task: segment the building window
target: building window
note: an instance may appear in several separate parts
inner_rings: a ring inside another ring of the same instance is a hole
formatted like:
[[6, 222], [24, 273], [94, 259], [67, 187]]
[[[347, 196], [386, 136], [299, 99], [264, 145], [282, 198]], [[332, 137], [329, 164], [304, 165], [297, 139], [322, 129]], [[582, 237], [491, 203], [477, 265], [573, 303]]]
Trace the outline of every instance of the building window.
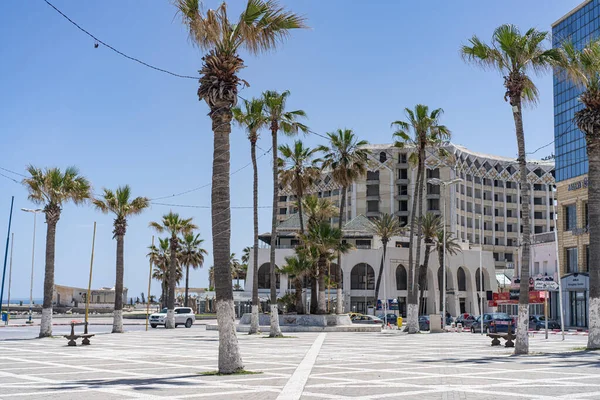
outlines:
[[565, 231], [571, 231], [577, 227], [577, 223], [576, 206], [575, 204], [571, 204], [564, 207], [565, 213]]
[[356, 248], [361, 249], [370, 249], [371, 247], [371, 240], [357, 239], [356, 242]]
[[511, 218], [512, 216], [512, 210], [508, 209], [506, 211], [506, 216], [507, 218]]
[[379, 185], [367, 185], [367, 196], [379, 196]]
[[427, 185], [427, 194], [440, 195], [440, 185], [433, 185], [429, 183]]
[[407, 272], [405, 267], [401, 264], [397, 266], [396, 273], [396, 284], [397, 290], [407, 290]]
[[408, 169], [402, 168], [404, 169], [399, 169], [398, 172], [399, 178], [397, 179], [404, 179], [402, 180], [408, 179]]
[[287, 196], [279, 196], [279, 202], [286, 202], [287, 200]]
[[404, 226], [408, 225], [408, 216], [399, 216], [399, 220], [400, 226]]
[[280, 208], [279, 211], [279, 215], [286, 215], [287, 213], [287, 208]]
[[367, 171], [367, 180], [379, 180], [379, 171]]
[[535, 226], [534, 227], [534, 233], [537, 234], [544, 233], [544, 227], [542, 226], [537, 225]]
[[369, 264], [361, 263], [354, 266], [351, 272], [351, 289], [362, 290], [375, 290], [375, 277], [373, 268]]
[[374, 200], [372, 201], [367, 201], [367, 211], [370, 212], [379, 212], [379, 202], [378, 200]]
[[379, 156], [379, 160], [382, 164], [383, 163], [387, 161], [387, 154], [384, 152], [380, 152]]
[[509, 262], [513, 262], [513, 253], [505, 253], [505, 261]]
[[544, 205], [544, 199], [540, 197], [534, 197], [534, 205]]
[[534, 262], [533, 274], [535, 275], [539, 275], [540, 273], [540, 266], [539, 262]]
[[507, 238], [507, 243], [506, 245], [510, 247], [514, 246], [513, 245], [513, 239], [511, 238]]
[[434, 168], [436, 169], [427, 169], [427, 179], [437, 178], [438, 180], [440, 177], [440, 173], [439, 168]]
[[569, 248], [565, 249], [566, 259], [566, 268], [568, 273], [574, 273], [578, 272], [578, 249], [575, 247], [571, 248]]
[[428, 199], [428, 210], [431, 211], [439, 211], [440, 208], [439, 203], [439, 199]]
[[407, 159], [407, 154], [405, 153], [400, 153], [399, 156], [399, 163], [402, 164], [406, 164], [408, 162]]
[[507, 195], [506, 198], [506, 203], [512, 203], [512, 197], [511, 195]]
[[398, 191], [399, 195], [408, 195], [408, 186], [406, 185], [398, 185]]
[[409, 242], [396, 241], [395, 243], [395, 247], [398, 248], [409, 248]]
[[403, 200], [399, 201], [399, 211], [408, 211], [408, 201], [406, 200]]

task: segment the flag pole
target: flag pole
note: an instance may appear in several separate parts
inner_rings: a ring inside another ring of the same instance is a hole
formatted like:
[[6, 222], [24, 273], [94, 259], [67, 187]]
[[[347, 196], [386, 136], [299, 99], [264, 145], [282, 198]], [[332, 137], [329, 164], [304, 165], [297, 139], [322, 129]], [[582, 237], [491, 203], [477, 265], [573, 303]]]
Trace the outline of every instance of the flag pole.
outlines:
[[10, 256], [9, 277], [8, 289], [7, 304], [7, 318], [5, 322], [6, 325], [8, 325], [10, 317], [10, 294], [11, 290], [12, 272], [13, 259], [14, 237], [14, 232], [12, 233], [11, 242]]
[[11, 201], [10, 214], [9, 218], [8, 229], [5, 252], [2, 279], [2, 286], [0, 289], [0, 313], [1, 315], [4, 288], [5, 278], [6, 269], [10, 238], [12, 218], [14, 201], [14, 196], [12, 196]]
[[86, 327], [87, 328], [89, 309], [90, 298], [91, 292], [92, 276], [94, 256], [94, 251], [96, 231], [96, 222], [94, 222], [93, 233], [92, 249], [91, 253], [90, 270], [89, 276], [88, 289], [86, 299], [85, 317]]

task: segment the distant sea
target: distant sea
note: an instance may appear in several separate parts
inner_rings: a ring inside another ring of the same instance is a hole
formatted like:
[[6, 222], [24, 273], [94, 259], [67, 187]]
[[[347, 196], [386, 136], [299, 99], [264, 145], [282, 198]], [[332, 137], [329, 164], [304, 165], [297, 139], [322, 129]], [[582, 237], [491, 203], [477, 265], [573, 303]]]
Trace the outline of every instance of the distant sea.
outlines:
[[[12, 298], [11, 296], [10, 303], [13, 304], [19, 304], [21, 300], [25, 306], [29, 304], [29, 298]], [[43, 299], [41, 298], [33, 298], [34, 305], [35, 304], [41, 304], [43, 303]], [[2, 304], [7, 304], [7, 298], [5, 297], [2, 302]], [[6, 296], [6, 292], [4, 295]]]

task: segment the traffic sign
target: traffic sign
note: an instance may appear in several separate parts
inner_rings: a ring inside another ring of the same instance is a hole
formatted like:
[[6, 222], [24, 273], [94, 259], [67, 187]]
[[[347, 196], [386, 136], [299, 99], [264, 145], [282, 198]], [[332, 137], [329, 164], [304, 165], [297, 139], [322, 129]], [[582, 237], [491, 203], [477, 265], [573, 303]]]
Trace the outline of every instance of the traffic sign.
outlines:
[[535, 280], [534, 285], [535, 290], [548, 291], [557, 291], [559, 287], [557, 283], [553, 281], [536, 281]]

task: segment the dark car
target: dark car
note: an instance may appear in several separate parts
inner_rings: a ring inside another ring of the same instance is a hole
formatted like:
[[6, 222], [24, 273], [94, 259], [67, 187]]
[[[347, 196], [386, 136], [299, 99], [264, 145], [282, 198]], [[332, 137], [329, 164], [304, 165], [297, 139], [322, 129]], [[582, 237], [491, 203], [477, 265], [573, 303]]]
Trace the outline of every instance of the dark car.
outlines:
[[[395, 314], [389, 313], [387, 315], [387, 322], [392, 325], [396, 325], [397, 323], [397, 317]], [[384, 315], [382, 314], [380, 314], [376, 316], [385, 322], [386, 319]]]
[[[508, 332], [509, 326], [511, 327], [509, 332], [514, 333], [515, 331], [515, 325], [512, 319], [508, 314], [504, 313], [485, 313], [483, 316], [483, 330], [485, 333], [504, 332]], [[471, 326], [471, 332], [474, 333], [480, 332], [481, 328], [482, 319], [478, 318]]]
[[424, 331], [429, 331], [430, 329], [430, 320], [429, 316], [425, 315], [421, 316], [419, 316], [419, 330]]
[[[534, 316], [530, 316], [529, 323], [529, 329], [532, 330], [536, 330], [545, 329], [545, 316], [541, 315], [532, 315]], [[560, 325], [557, 321], [550, 319], [548, 319], [548, 329], [561, 329]]]
[[463, 314], [456, 318], [455, 322], [458, 326], [459, 322], [462, 326], [462, 327], [466, 329], [470, 329], [471, 325], [475, 322], [476, 319], [477, 318], [473, 316], [468, 314]]

